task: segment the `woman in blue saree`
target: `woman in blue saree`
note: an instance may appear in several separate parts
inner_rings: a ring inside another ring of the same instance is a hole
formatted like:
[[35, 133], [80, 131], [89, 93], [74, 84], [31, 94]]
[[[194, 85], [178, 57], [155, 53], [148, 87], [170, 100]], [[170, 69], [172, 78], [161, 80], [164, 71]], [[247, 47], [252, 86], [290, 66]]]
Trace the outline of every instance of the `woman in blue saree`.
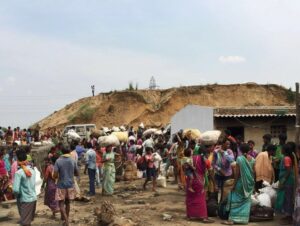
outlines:
[[242, 155], [237, 158], [236, 162], [235, 183], [232, 191], [228, 196], [228, 202], [226, 207], [227, 211], [230, 211], [229, 216], [229, 220], [223, 223], [227, 225], [240, 224], [248, 224], [249, 220], [251, 205], [251, 196], [253, 192], [255, 183], [254, 181], [253, 168], [255, 162], [253, 158], [247, 158], [247, 155], [250, 149], [248, 144], [241, 144], [240, 148]]

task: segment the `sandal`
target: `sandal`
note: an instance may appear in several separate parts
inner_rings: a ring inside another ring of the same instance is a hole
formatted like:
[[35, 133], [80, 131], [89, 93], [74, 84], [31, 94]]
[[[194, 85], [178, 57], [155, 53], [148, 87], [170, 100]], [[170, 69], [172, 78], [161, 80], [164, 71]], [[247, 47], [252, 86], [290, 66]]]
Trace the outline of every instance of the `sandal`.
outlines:
[[201, 222], [205, 224], [208, 224], [215, 223], [215, 221], [211, 219], [207, 218], [208, 219], [203, 219]]
[[226, 221], [221, 223], [224, 225], [234, 225], [234, 222], [230, 221]]

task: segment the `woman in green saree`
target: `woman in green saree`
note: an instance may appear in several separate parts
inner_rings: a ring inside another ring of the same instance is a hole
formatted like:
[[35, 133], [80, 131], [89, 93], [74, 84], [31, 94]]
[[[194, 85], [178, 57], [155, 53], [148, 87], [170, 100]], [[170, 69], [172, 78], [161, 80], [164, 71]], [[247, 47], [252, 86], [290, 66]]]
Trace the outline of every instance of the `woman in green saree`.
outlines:
[[104, 168], [103, 175], [103, 185], [102, 194], [105, 195], [113, 195], [114, 190], [115, 178], [116, 173], [114, 161], [115, 157], [115, 153], [112, 150], [112, 146], [108, 146], [107, 148], [106, 146], [106, 152], [103, 157]]
[[293, 155], [293, 151], [291, 146], [287, 144], [282, 146], [282, 153], [284, 156], [280, 163], [279, 170], [280, 170], [279, 175], [279, 188], [275, 205], [275, 210], [286, 215], [281, 219], [280, 223], [281, 225], [285, 225], [292, 224], [293, 219], [292, 218], [294, 210], [294, 206], [295, 182], [295, 174], [294, 170], [295, 166], [294, 159], [295, 161], [295, 156]]
[[253, 192], [255, 183], [254, 181], [253, 168], [255, 161], [253, 158], [247, 158], [247, 155], [250, 149], [248, 144], [241, 144], [240, 148], [242, 155], [237, 158], [236, 162], [235, 183], [232, 191], [228, 196], [228, 202], [226, 207], [227, 211], [230, 211], [229, 216], [229, 220], [222, 223], [227, 225], [240, 224], [248, 224], [249, 220], [251, 205], [251, 196]]

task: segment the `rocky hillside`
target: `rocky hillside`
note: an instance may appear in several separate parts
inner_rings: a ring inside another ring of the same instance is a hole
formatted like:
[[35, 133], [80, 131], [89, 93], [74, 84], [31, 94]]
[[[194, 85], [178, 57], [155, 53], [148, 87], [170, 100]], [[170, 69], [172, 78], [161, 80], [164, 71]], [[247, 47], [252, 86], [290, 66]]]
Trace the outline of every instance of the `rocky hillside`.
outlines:
[[82, 123], [95, 123], [98, 128], [105, 126], [109, 127], [114, 125], [119, 126], [125, 124], [136, 126], [142, 122], [147, 126], [160, 126], [168, 123], [173, 115], [182, 108], [189, 104], [217, 107], [224, 106], [233, 106], [237, 107], [246, 106], [277, 106], [290, 105], [291, 99], [291, 92], [283, 87], [276, 85], [258, 85], [251, 82], [246, 84], [220, 85], [192, 86], [188, 87], [173, 88], [164, 90], [151, 90], [123, 91], [99, 94], [98, 96], [85, 98], [79, 100], [52, 114], [39, 122], [39, 126], [43, 129], [50, 127], [57, 127], [61, 128], [67, 124]]

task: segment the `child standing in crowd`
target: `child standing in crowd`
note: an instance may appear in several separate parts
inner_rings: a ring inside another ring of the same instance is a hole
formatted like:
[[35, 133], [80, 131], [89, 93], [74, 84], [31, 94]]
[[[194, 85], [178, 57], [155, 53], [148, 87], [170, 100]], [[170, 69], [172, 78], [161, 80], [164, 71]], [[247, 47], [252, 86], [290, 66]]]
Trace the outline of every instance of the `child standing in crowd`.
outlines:
[[98, 187], [102, 187], [101, 186], [103, 175], [103, 153], [100, 145], [97, 144], [95, 149], [96, 155], [96, 184]]
[[216, 147], [214, 154], [213, 162], [213, 166], [215, 170], [215, 178], [217, 185], [218, 190], [221, 191], [221, 196], [220, 201], [224, 200], [223, 199], [224, 185], [225, 181], [229, 179], [232, 175], [232, 168], [230, 164], [234, 162], [234, 156], [232, 150], [228, 148], [230, 148], [230, 143], [227, 139], [225, 142], [221, 143], [221, 146]]
[[255, 159], [256, 158], [258, 153], [257, 152], [254, 148], [255, 146], [255, 142], [253, 140], [249, 140], [248, 143], [250, 150], [248, 154], [249, 155]]
[[187, 185], [187, 189], [192, 192], [195, 192], [192, 187], [195, 171], [194, 172], [193, 162], [191, 156], [192, 156], [192, 152], [190, 148], [186, 149], [185, 149], [184, 153], [185, 157], [183, 158], [182, 163], [185, 174], [185, 176], [189, 178], [189, 184]]
[[146, 146], [145, 148], [146, 152], [145, 156], [145, 160], [147, 164], [147, 166], [146, 173], [147, 177], [143, 186], [144, 190], [146, 190], [147, 183], [152, 180], [152, 191], [156, 192], [156, 183], [157, 173], [155, 168], [153, 156], [152, 151], [153, 153], [153, 147], [151, 146]]

